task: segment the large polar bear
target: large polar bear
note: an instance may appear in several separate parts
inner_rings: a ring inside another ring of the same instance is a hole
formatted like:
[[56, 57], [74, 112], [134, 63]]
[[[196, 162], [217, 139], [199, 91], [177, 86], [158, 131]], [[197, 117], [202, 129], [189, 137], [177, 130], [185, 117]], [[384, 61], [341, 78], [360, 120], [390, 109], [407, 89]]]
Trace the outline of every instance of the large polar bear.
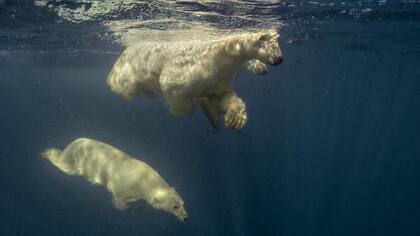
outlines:
[[70, 175], [76, 175], [81, 176], [93, 183], [105, 186], [108, 191], [112, 193], [112, 202], [117, 209], [126, 209], [128, 203], [143, 199], [157, 209], [161, 209], [175, 215], [179, 220], [184, 221], [188, 219], [187, 213], [183, 205], [184, 202], [174, 188], [170, 187], [160, 175], [151, 167], [145, 163], [129, 156], [116, 148], [102, 142], [86, 138], [78, 138], [71, 143], [62, 151], [55, 149], [47, 149], [41, 155], [49, 160], [62, 171]]
[[247, 120], [246, 105], [237, 95], [232, 88], [231, 82], [241, 68], [245, 67], [257, 74], [264, 75], [268, 69], [265, 64], [276, 65], [282, 61], [282, 53], [278, 44], [278, 33], [274, 30], [265, 30], [257, 33], [240, 34], [208, 42], [176, 42], [168, 43], [144, 42], [128, 47], [117, 60], [109, 74], [107, 82], [113, 92], [127, 99], [131, 99], [149, 91], [163, 94], [173, 115], [185, 115], [192, 114], [195, 109], [195, 103], [199, 104], [204, 110], [213, 126], [217, 127], [219, 123], [219, 113], [225, 113], [224, 117], [225, 125], [231, 129], [238, 130], [244, 126]]

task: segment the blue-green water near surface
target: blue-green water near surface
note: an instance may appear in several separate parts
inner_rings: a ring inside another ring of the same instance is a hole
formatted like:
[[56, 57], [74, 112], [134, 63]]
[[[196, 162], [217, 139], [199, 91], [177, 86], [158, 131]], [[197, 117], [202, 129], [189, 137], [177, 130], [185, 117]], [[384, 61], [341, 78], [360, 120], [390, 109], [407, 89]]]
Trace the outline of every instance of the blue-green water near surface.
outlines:
[[[24, 1], [0, 0], [0, 235], [395, 235], [414, 236], [420, 234], [420, 1], [373, 0], [369, 1], [150, 1], [133, 0]], [[238, 134], [227, 129], [213, 130], [202, 112], [183, 118], [171, 116], [162, 98], [153, 95], [129, 103], [111, 93], [105, 82], [108, 72], [126, 45], [147, 40], [163, 41], [214, 38], [224, 34], [273, 27], [282, 35], [279, 41], [284, 54], [284, 61], [280, 66], [270, 67], [267, 76], [258, 77], [248, 72], [241, 72], [234, 83], [235, 89], [247, 103], [248, 123]], [[81, 178], [65, 175], [40, 156], [40, 151], [50, 147], [62, 148], [77, 137], [88, 137], [104, 141], [140, 158], [155, 168], [183, 197], [190, 219], [185, 223], [140, 201], [124, 211], [117, 210], [111, 205], [110, 195], [104, 188], [90, 184]]]

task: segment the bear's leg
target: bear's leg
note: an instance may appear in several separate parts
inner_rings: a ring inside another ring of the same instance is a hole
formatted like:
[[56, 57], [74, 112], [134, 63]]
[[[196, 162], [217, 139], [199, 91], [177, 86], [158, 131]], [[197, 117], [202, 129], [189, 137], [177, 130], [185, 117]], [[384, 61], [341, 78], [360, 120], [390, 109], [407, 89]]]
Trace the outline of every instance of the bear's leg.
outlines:
[[165, 95], [166, 99], [170, 109], [171, 114], [178, 116], [190, 115], [195, 111], [195, 107], [192, 98], [189, 98], [185, 96], [179, 95]]
[[169, 106], [170, 113], [176, 116], [182, 116], [191, 114], [195, 111], [195, 107], [193, 97], [190, 93], [193, 92], [191, 86], [192, 78], [189, 78], [179, 73], [189, 70], [176, 65], [166, 64], [162, 70], [159, 80], [159, 85], [162, 92]]
[[246, 105], [245, 104], [236, 94], [236, 93], [232, 91], [219, 98], [220, 100], [220, 105], [221, 111], [225, 112], [224, 120], [225, 122], [226, 127], [230, 128], [236, 131], [238, 131], [243, 128], [247, 121]]
[[213, 128], [218, 129], [220, 121], [219, 120], [219, 112], [218, 107], [210, 103], [210, 99], [206, 97], [201, 97], [203, 98], [198, 98], [197, 101], [200, 106], [201, 107], [212, 126]]
[[114, 196], [113, 196], [112, 200], [112, 204], [115, 205], [113, 206], [119, 210], [124, 210], [128, 208], [128, 206], [125, 201], [121, 199]]
[[250, 60], [245, 63], [245, 68], [249, 70], [255, 74], [261, 76], [267, 74], [268, 70], [267, 66], [262, 62], [258, 60], [254, 59], [255, 60]]

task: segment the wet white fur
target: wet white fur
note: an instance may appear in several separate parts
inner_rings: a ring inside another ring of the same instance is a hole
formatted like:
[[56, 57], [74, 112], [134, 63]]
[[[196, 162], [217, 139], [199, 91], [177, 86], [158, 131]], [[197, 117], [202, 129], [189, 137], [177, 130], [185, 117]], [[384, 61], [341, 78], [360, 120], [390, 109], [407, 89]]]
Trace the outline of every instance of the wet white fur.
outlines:
[[160, 175], [151, 167], [145, 163], [128, 155], [114, 147], [104, 143], [90, 139], [84, 138], [80, 138], [75, 140], [71, 143], [62, 151], [55, 149], [47, 149], [41, 155], [51, 161], [54, 165], [67, 174], [81, 176], [95, 184], [103, 185], [108, 191], [112, 193], [112, 201], [116, 208], [121, 209], [125, 209], [128, 203], [143, 199], [157, 209], [161, 209], [171, 213], [183, 220], [188, 216], [183, 206], [183, 201], [174, 188], [170, 187]]
[[[246, 121], [246, 105], [237, 95], [231, 87], [231, 81], [239, 70], [244, 67], [249, 69], [258, 74], [265, 74], [267, 70], [265, 63], [272, 64], [276, 57], [281, 57], [281, 52], [277, 41], [278, 35], [273, 29], [255, 33], [241, 34], [207, 42], [175, 42], [169, 43], [143, 42], [128, 47], [117, 60], [108, 76], [108, 85], [113, 92], [127, 99], [131, 99], [146, 91], [162, 93], [166, 99], [172, 114], [177, 115], [187, 115], [193, 113], [195, 109], [195, 99], [205, 99], [200, 104], [214, 122], [218, 122], [217, 116], [220, 112], [225, 113], [225, 123], [228, 127], [236, 129], [242, 128]], [[228, 118], [232, 118], [230, 124]]]

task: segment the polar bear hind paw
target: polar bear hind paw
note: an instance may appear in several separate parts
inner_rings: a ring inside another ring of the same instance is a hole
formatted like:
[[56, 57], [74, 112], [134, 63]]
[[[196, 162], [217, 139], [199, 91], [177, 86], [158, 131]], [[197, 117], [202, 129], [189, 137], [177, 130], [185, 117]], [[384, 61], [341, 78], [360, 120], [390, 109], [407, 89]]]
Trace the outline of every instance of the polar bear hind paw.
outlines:
[[236, 131], [238, 131], [244, 127], [247, 121], [247, 114], [244, 107], [235, 107], [237, 108], [230, 109], [227, 111], [224, 117], [225, 122], [225, 126]]

